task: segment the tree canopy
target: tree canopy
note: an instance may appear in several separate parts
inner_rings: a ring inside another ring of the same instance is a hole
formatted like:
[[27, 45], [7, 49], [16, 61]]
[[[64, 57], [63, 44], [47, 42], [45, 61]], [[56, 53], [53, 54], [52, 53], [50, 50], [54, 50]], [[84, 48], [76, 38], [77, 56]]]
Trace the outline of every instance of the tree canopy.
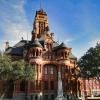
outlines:
[[94, 47], [89, 48], [89, 50], [80, 58], [78, 62], [78, 66], [79, 66], [81, 71], [81, 75], [84, 77], [100, 77], [100, 43], [96, 43], [98, 44]]
[[33, 69], [31, 65], [23, 60], [13, 61], [11, 59], [8, 55], [6, 55], [1, 52], [0, 53], [0, 80], [1, 80], [5, 83], [4, 85], [4, 89], [2, 91], [1, 96], [2, 94], [4, 98], [10, 98], [12, 97], [14, 86], [13, 88], [14, 84], [14, 81], [19, 80], [26, 80], [26, 82], [29, 80], [34, 80], [34, 76], [35, 74]]
[[13, 80], [20, 79], [25, 79], [30, 80], [31, 78], [31, 81], [34, 77], [34, 71], [31, 65], [23, 60], [14, 61], [14, 62], [10, 60], [12, 59], [8, 56], [4, 54], [0, 53], [0, 79], [6, 80], [11, 79], [15, 79]]

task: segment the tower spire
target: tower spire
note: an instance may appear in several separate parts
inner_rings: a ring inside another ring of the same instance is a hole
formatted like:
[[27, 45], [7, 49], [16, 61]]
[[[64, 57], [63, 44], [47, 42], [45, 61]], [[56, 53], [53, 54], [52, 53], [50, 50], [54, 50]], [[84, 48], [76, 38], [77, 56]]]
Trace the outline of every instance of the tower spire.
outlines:
[[42, 0], [40, 0], [40, 11], [42, 8]]

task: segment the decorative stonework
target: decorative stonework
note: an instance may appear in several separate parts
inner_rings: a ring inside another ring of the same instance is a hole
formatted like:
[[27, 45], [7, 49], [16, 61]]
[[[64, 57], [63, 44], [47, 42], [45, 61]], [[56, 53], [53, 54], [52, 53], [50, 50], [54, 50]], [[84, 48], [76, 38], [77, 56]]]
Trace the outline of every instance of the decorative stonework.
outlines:
[[[40, 93], [42, 93], [42, 96], [43, 100], [47, 100], [49, 99], [54, 100], [57, 93], [58, 73], [57, 75], [58, 71], [59, 70], [61, 74], [61, 78], [64, 90], [63, 88], [63, 91], [64, 95], [71, 93], [75, 95], [77, 95], [77, 82], [76, 84], [77, 79], [75, 75], [75, 71], [77, 68], [76, 66], [77, 58], [73, 56], [72, 52], [72, 48], [67, 47], [66, 44], [62, 43], [60, 44], [54, 40], [54, 33], [51, 33], [48, 24], [47, 13], [42, 10], [38, 10], [40, 11], [36, 11], [35, 19], [34, 20], [32, 33], [32, 37], [30, 41], [22, 40], [18, 43], [16, 44], [15, 48], [9, 48], [12, 50], [5, 51], [10, 55], [11, 55], [13, 59], [19, 59], [23, 58], [31, 64], [35, 70], [36, 74], [34, 84], [31, 82], [28, 83], [28, 92], [30, 96], [30, 93], [32, 98], [38, 98]], [[20, 87], [21, 82], [20, 81], [18, 82], [17, 80], [16, 85], [16, 86], [14, 90], [14, 95], [19, 94], [26, 91], [21, 91], [19, 90], [21, 89], [16, 87]], [[12, 52], [13, 50], [16, 51], [16, 55]], [[19, 48], [22, 49], [22, 52], [20, 52]], [[24, 44], [22, 46], [18, 45], [20, 44]], [[34, 97], [33, 96], [34, 93]], [[32, 99], [34, 100], [36, 99]], [[48, 68], [45, 68], [46, 67]]]

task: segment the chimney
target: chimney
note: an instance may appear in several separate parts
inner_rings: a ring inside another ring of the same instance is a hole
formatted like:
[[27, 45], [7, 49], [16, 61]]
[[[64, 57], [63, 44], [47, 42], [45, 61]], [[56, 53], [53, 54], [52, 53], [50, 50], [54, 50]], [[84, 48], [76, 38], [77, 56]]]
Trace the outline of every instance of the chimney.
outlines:
[[9, 47], [9, 42], [7, 42], [9, 41], [5, 42], [5, 49], [6, 51]]

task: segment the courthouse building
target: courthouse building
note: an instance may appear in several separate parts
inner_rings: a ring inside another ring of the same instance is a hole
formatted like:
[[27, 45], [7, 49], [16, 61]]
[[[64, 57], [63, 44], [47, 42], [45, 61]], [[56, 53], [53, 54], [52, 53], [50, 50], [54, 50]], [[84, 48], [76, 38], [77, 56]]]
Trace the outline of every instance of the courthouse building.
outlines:
[[[79, 83], [77, 80], [76, 70], [78, 70], [78, 68], [76, 66], [77, 59], [72, 53], [72, 48], [68, 47], [65, 43], [58, 43], [54, 38], [54, 33], [51, 33], [50, 30], [48, 22], [47, 13], [41, 9], [38, 11], [36, 11], [36, 14], [34, 20], [32, 33], [32, 37], [30, 41], [22, 39], [22, 40], [12, 47], [9, 47], [8, 41], [6, 44], [6, 50], [5, 52], [10, 55], [15, 60], [20, 59], [24, 59], [30, 63], [35, 71], [35, 81], [33, 82], [29, 81], [28, 83], [27, 92], [27, 97], [31, 99], [29, 100], [41, 100], [39, 99], [46, 100], [54, 100], [57, 95], [58, 75], [58, 71], [60, 71], [63, 84], [64, 97], [65, 96], [67, 96], [71, 94], [75, 97], [77, 94], [77, 90], [79, 90], [78, 85], [79, 87]], [[21, 98], [21, 100], [24, 99], [26, 90], [25, 84], [25, 80], [19, 80], [15, 82], [14, 87], [14, 94], [13, 92], [14, 97]]]

